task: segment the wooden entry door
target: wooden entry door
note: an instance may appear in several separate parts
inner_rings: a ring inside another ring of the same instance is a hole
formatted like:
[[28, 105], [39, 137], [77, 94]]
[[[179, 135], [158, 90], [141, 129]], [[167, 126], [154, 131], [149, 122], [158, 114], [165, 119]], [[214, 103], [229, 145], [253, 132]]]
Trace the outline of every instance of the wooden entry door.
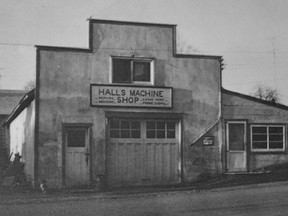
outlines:
[[109, 121], [109, 140], [106, 147], [107, 157], [107, 180], [109, 186], [153, 185], [158, 184], [169, 184], [178, 183], [180, 180], [180, 164], [179, 121], [167, 120], [144, 120], [114, 119]]
[[243, 172], [247, 171], [247, 160], [246, 141], [247, 137], [246, 132], [246, 122], [244, 121], [236, 121], [232, 122], [232, 121], [226, 123], [226, 141], [227, 147], [226, 162], [226, 166], [227, 172]]
[[89, 127], [79, 126], [70, 126], [65, 128], [65, 183], [67, 187], [71, 187], [88, 186], [90, 178], [89, 177], [90, 154], [89, 149], [89, 134], [90, 130]]

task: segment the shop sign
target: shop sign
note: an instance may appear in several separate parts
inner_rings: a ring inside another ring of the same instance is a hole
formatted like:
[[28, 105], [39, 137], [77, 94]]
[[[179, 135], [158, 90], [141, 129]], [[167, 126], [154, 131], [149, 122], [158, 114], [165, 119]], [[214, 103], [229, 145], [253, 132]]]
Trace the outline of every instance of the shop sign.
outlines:
[[91, 106], [109, 106], [132, 107], [141, 107], [162, 108], [172, 108], [172, 88], [168, 87], [160, 87], [162, 88], [155, 87], [151, 87], [125, 86], [105, 85], [91, 84], [91, 92], [90, 96], [91, 102]]

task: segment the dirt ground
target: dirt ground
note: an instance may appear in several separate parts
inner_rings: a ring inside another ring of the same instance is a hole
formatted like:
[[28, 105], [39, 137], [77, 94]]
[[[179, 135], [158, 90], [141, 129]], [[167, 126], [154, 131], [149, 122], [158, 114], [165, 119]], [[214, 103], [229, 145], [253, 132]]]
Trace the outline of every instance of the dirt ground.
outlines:
[[217, 188], [245, 185], [251, 185], [255, 184], [273, 182], [288, 181], [288, 165], [279, 165], [271, 167], [266, 167], [266, 168], [253, 173], [245, 174], [225, 174], [218, 176], [212, 177], [208, 176], [204, 176], [197, 181], [192, 183], [184, 183], [176, 185], [164, 186], [142, 187], [123, 188], [119, 189], [99, 191], [92, 189], [78, 189], [48, 190], [46, 194], [42, 193], [40, 189], [35, 190], [27, 185], [9, 186], [0, 186], [0, 203], [6, 200], [13, 199], [31, 199], [55, 197], [84, 196], [88, 194], [92, 194], [102, 196], [125, 195], [142, 194], [146, 194], [158, 192], [166, 192], [186, 190], [188, 191], [191, 190], [199, 191], [204, 190], [209, 190]]

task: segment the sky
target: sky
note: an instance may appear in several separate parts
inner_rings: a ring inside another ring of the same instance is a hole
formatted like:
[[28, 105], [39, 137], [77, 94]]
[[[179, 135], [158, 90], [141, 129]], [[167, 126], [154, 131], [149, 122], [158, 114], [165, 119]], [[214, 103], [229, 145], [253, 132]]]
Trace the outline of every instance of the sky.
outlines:
[[223, 87], [230, 90], [246, 94], [251, 94], [257, 85], [264, 85], [278, 90], [281, 97], [281, 103], [288, 105], [288, 46], [288, 0], [282, 0], [153, 0], [24, 0], [0, 0], [0, 89], [23, 89], [28, 81], [35, 80], [36, 62], [36, 52], [35, 45], [83, 48], [88, 48], [88, 25], [87, 18], [111, 20], [171, 24], [177, 24], [178, 43], [185, 47], [184, 51], [191, 54], [198, 54], [223, 56], [225, 65], [223, 72]]

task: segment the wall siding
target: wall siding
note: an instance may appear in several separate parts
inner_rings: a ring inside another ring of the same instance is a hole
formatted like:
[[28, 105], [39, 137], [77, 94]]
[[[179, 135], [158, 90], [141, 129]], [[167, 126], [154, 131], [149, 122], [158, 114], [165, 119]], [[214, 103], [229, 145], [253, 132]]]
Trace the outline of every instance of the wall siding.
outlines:
[[[23, 110], [17, 117], [17, 118], [12, 121], [10, 125], [10, 154], [14, 154], [18, 153], [22, 156], [21, 161], [25, 163], [24, 171], [29, 181], [33, 181], [34, 177], [34, 148], [35, 132], [34, 134], [35, 128], [35, 100], [30, 105]], [[13, 160], [13, 157], [10, 158]]]

